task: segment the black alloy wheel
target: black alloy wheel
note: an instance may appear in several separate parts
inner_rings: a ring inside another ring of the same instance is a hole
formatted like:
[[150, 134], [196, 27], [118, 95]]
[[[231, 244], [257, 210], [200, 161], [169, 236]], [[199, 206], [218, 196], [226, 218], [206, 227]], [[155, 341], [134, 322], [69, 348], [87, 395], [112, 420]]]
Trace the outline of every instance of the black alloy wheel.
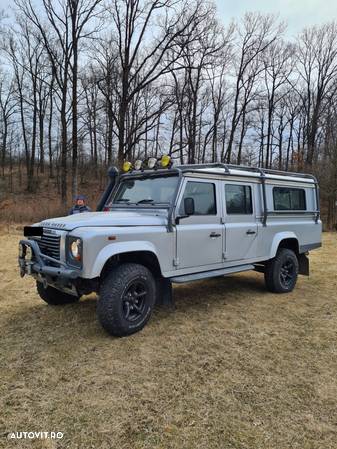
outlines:
[[296, 268], [293, 259], [290, 258], [285, 260], [281, 266], [280, 273], [280, 281], [284, 288], [287, 289], [293, 284], [294, 278], [298, 276], [297, 275]]
[[142, 317], [145, 311], [146, 307], [146, 298], [148, 294], [148, 290], [145, 282], [139, 280], [131, 281], [127, 287], [123, 297], [123, 311], [124, 317], [127, 321], [132, 322], [137, 320]]

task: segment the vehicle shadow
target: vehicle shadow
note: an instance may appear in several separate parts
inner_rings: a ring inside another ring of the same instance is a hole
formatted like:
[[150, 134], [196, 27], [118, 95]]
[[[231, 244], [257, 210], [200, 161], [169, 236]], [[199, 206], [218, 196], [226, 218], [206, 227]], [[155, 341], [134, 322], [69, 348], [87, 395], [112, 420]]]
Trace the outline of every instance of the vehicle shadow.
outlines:
[[204, 307], [205, 302], [209, 305], [216, 304], [225, 300], [226, 304], [233, 303], [243, 299], [244, 300], [257, 294], [267, 294], [264, 283], [263, 276], [256, 274], [255, 276], [237, 275], [222, 277], [179, 285], [174, 288], [174, 299], [177, 307], [192, 308]]
[[[97, 295], [90, 295], [83, 298], [77, 303], [61, 306], [47, 306], [36, 296], [36, 304], [30, 302], [19, 308], [11, 309], [11, 314], [4, 314], [2, 318], [1, 333], [6, 340], [6, 335], [12, 335], [15, 331], [22, 338], [33, 343], [40, 341], [45, 335], [52, 342], [69, 338], [73, 340], [94, 339], [111, 338], [101, 327], [96, 317]], [[175, 312], [184, 313], [199, 312], [207, 307], [208, 310], [221, 304], [233, 304], [260, 295], [268, 294], [264, 286], [263, 278], [259, 275], [252, 276], [232, 275], [234, 276], [217, 278], [180, 285], [173, 288], [173, 292], [175, 307], [157, 306], [150, 322], [158, 324], [164, 320], [167, 322], [174, 320]]]

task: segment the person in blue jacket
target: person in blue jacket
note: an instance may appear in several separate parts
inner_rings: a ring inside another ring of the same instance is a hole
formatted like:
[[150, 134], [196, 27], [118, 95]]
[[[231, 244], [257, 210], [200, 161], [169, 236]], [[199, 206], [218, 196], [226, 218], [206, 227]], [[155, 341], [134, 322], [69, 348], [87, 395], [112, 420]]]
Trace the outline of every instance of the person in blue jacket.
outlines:
[[86, 212], [91, 212], [91, 208], [86, 205], [86, 197], [83, 195], [77, 195], [75, 199], [75, 204], [69, 211], [68, 215], [76, 214]]

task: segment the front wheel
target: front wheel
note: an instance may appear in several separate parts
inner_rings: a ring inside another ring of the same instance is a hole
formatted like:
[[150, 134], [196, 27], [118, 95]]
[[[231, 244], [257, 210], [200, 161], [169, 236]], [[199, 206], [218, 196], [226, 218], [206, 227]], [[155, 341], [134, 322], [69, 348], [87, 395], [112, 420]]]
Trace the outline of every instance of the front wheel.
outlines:
[[102, 282], [99, 294], [99, 299], [97, 305], [97, 316], [103, 328], [112, 335], [117, 336], [125, 336], [137, 332], [143, 328], [150, 318], [155, 302], [156, 293], [155, 288], [155, 282], [152, 274], [147, 268], [141, 265], [132, 263], [126, 263], [113, 269]]
[[287, 293], [292, 291], [295, 287], [297, 281], [299, 266], [298, 260], [296, 254], [292, 250], [284, 248], [280, 248], [277, 253], [276, 256], [267, 263], [265, 269], [265, 282], [268, 290], [274, 293]]
[[49, 286], [45, 287], [41, 282], [36, 282], [37, 291], [41, 299], [45, 301], [48, 305], [63, 305], [76, 302], [80, 299], [79, 296], [75, 296], [65, 293], [54, 288]]

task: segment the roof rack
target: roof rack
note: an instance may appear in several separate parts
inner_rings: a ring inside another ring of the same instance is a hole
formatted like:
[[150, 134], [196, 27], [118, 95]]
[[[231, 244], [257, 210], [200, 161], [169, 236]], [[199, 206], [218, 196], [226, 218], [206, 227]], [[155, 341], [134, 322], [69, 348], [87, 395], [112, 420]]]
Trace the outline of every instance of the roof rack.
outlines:
[[181, 165], [174, 167], [183, 171], [189, 171], [193, 170], [208, 169], [221, 168], [225, 170], [225, 173], [230, 174], [230, 169], [236, 170], [252, 172], [261, 174], [261, 173], [274, 175], [285, 176], [291, 176], [301, 178], [316, 180], [315, 176], [311, 174], [307, 174], [295, 172], [285, 171], [273, 169], [269, 169], [258, 167], [221, 163], [209, 163], [207, 164], [195, 164]]

